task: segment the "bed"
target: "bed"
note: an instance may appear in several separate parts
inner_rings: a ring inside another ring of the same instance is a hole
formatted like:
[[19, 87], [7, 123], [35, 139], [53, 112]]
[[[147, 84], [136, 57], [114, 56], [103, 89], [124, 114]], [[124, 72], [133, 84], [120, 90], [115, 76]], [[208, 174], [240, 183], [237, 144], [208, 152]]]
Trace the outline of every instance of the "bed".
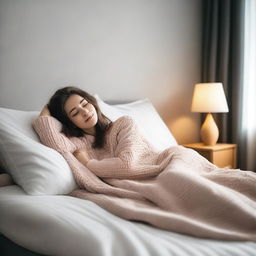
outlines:
[[[57, 152], [42, 145], [32, 128], [31, 123], [39, 113], [35, 111], [22, 111], [4, 108], [0, 108], [0, 161], [2, 168], [13, 177], [15, 185], [0, 187], [0, 243], [1, 255], [88, 255], [92, 256], [97, 255], [103, 256], [108, 255], [199, 255], [256, 255], [256, 242], [225, 241], [197, 238], [155, 228], [142, 222], [128, 221], [120, 218], [101, 208], [93, 202], [66, 195], [77, 187], [71, 171], [63, 157]], [[150, 101], [146, 99], [124, 104], [111, 105], [101, 100], [99, 96], [95, 95], [104, 114], [113, 120], [123, 115], [129, 115], [135, 119], [145, 136], [159, 149], [163, 149], [178, 144], [157, 113]]]

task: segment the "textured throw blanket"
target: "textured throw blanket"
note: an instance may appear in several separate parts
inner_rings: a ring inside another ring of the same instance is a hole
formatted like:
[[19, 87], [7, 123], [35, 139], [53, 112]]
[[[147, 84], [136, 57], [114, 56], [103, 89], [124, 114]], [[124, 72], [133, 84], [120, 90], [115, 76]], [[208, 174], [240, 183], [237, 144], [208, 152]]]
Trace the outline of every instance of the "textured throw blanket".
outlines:
[[[256, 174], [249, 171], [218, 168], [194, 151], [180, 146], [172, 147], [162, 152], [157, 152], [137, 134], [131, 119], [122, 118], [114, 123], [108, 135], [107, 147], [103, 150], [91, 150], [91, 137], [68, 139], [62, 134], [60, 124], [51, 117], [40, 117], [33, 124], [43, 143], [57, 150], [65, 157], [73, 172], [80, 189], [73, 191], [70, 195], [92, 201], [112, 213], [125, 219], [145, 222], [159, 228], [200, 237], [231, 240], [247, 240], [256, 241]], [[74, 150], [85, 146], [93, 158], [85, 168], [73, 155]], [[120, 144], [124, 146], [119, 152]], [[120, 140], [116, 144], [112, 141]], [[124, 156], [120, 155], [126, 150]]]

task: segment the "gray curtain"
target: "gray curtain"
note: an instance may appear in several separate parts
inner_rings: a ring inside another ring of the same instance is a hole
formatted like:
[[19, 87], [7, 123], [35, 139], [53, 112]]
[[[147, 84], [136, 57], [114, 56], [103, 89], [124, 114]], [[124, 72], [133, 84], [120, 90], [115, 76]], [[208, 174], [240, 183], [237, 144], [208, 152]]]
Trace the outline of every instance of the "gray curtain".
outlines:
[[238, 167], [242, 169], [246, 169], [246, 161], [243, 160], [243, 154], [246, 154], [246, 134], [243, 134], [241, 126], [242, 107], [243, 75], [244, 43], [244, 26], [245, 4], [245, 0], [203, 0], [203, 49], [202, 72], [202, 82], [222, 82], [223, 84], [229, 107], [229, 112], [225, 114], [219, 114], [213, 115], [216, 121], [220, 131], [219, 142], [230, 143], [236, 143], [238, 146], [238, 153], [237, 157], [238, 163]]

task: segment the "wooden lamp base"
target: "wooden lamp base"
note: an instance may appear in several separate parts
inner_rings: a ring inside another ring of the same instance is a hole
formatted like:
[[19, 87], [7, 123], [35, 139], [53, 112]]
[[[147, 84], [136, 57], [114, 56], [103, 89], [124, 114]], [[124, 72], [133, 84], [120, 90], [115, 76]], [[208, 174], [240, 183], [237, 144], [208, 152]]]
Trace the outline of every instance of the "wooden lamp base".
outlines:
[[219, 131], [217, 126], [215, 122], [211, 113], [208, 113], [203, 124], [201, 128], [201, 138], [204, 144], [207, 145], [215, 145], [218, 139], [219, 135]]

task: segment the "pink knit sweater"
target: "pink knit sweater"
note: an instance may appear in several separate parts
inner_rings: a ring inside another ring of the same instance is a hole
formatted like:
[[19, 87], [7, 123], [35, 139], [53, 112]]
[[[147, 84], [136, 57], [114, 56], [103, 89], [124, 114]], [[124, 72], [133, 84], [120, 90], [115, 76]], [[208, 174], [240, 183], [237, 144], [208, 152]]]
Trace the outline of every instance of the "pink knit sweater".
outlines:
[[86, 165], [93, 173], [102, 178], [138, 178], [142, 177], [144, 178], [154, 176], [161, 172], [169, 162], [170, 156], [166, 151], [160, 152], [153, 147], [142, 135], [133, 119], [127, 116], [121, 117], [113, 123], [106, 136], [106, 143], [102, 149], [96, 149], [92, 147], [94, 136], [90, 135], [86, 135], [83, 137], [74, 137], [68, 138], [60, 132], [61, 130], [61, 122], [50, 116], [42, 116], [34, 121], [33, 125], [40, 137], [42, 143], [56, 150], [62, 154], [69, 152], [73, 153], [75, 150], [85, 148], [91, 158]]
[[[72, 192], [72, 196], [93, 201], [103, 208], [125, 219], [147, 222], [157, 227], [200, 237], [235, 240], [249, 240], [256, 241], [256, 174], [252, 172], [228, 169], [219, 169], [193, 150], [178, 146], [172, 147], [161, 152], [157, 151], [140, 133], [134, 121], [128, 117], [122, 117], [115, 121], [107, 133], [105, 146], [101, 149], [92, 149], [93, 136], [87, 135], [81, 138], [68, 138], [61, 133], [61, 125], [54, 117], [42, 116], [32, 123], [43, 144], [59, 151], [70, 165], [77, 183], [80, 188]], [[82, 165], [74, 156], [73, 151], [84, 147], [91, 158], [86, 166]]]

